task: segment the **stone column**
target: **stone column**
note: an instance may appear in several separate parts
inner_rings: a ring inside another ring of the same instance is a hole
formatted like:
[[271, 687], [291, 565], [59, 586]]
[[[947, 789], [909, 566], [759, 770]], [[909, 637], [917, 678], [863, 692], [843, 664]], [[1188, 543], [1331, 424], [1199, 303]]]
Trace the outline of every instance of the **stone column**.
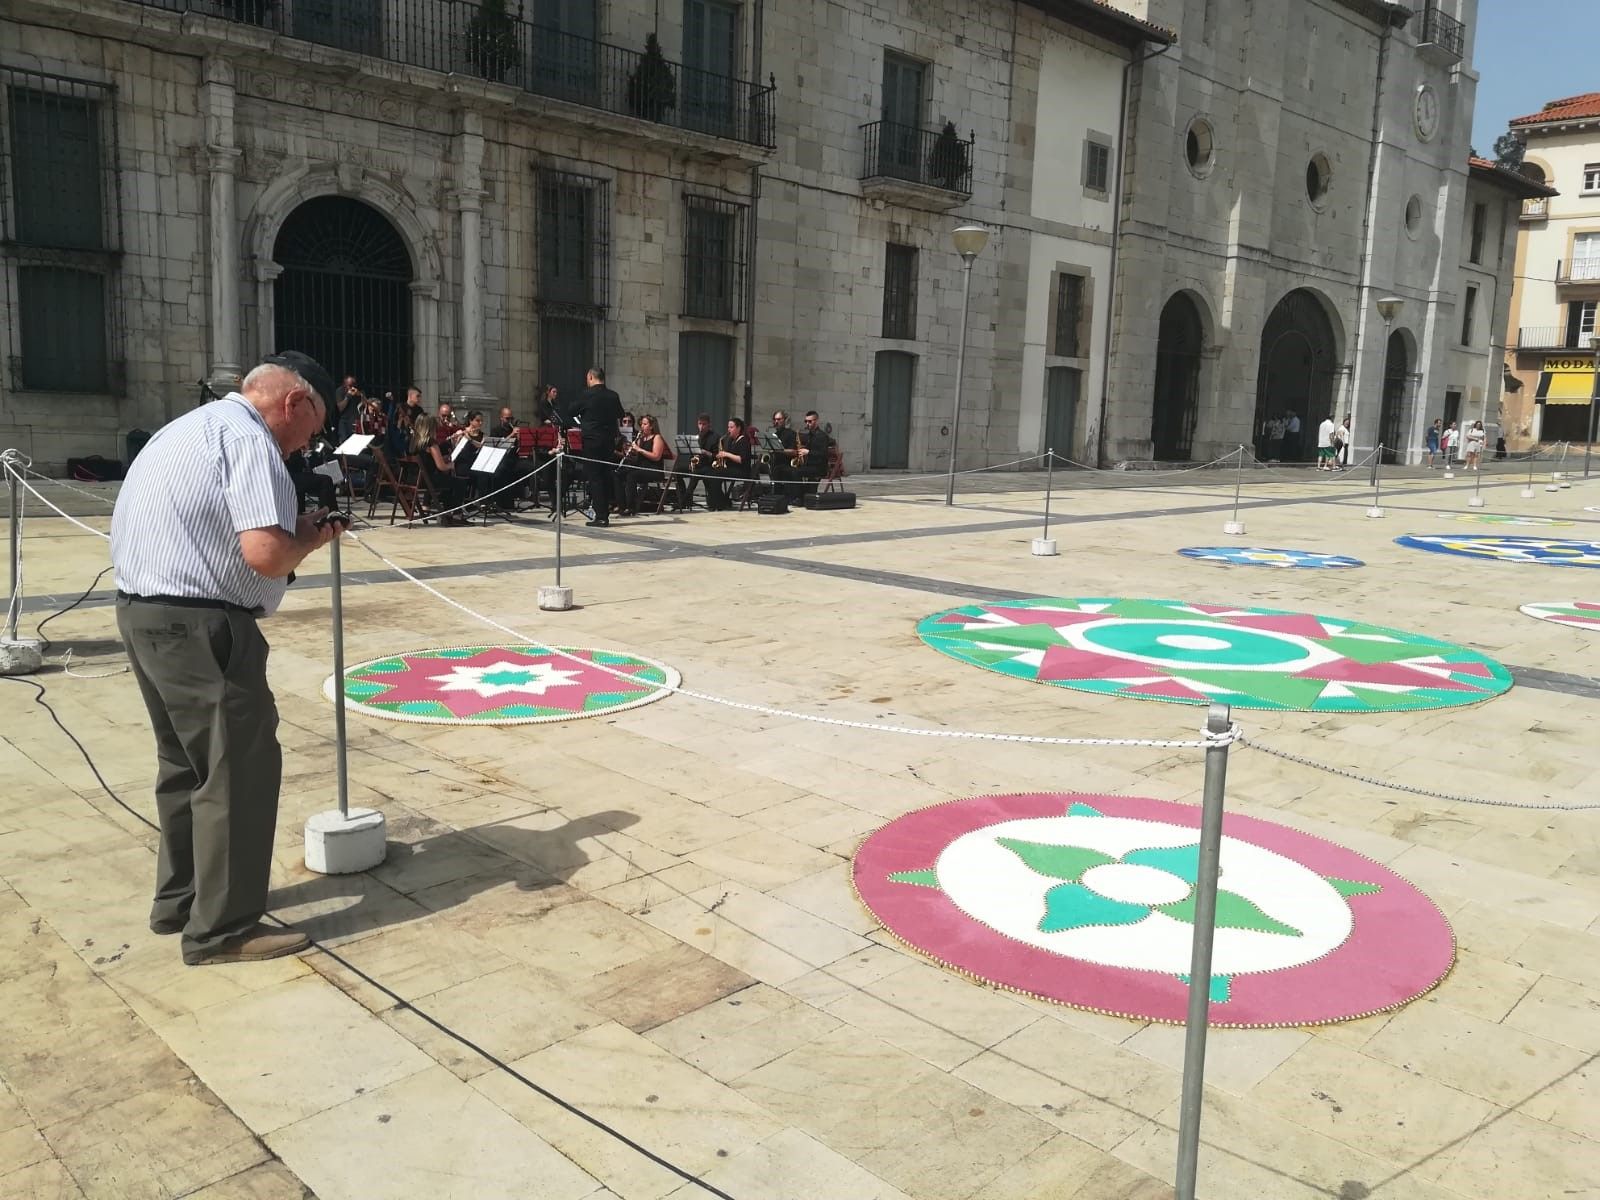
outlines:
[[412, 384], [422, 390], [425, 406], [436, 400], [443, 385], [437, 367], [437, 319], [439, 287], [436, 281], [415, 281], [409, 285], [412, 298], [413, 375]]
[[459, 277], [459, 377], [455, 395], [462, 400], [483, 401], [492, 399], [484, 383], [485, 332], [484, 327], [482, 241], [482, 202], [486, 193], [480, 184], [484, 146], [481, 115], [465, 111], [457, 138], [458, 187], [449, 196], [451, 206], [458, 212], [461, 253]]
[[273, 353], [280, 349], [292, 349], [295, 347], [280, 347], [276, 345], [275, 318], [275, 282], [283, 271], [283, 267], [274, 261], [257, 261], [255, 268], [257, 287], [257, 321], [258, 357]]
[[211, 359], [207, 377], [217, 389], [235, 387], [241, 374], [239, 285], [240, 267], [235, 197], [237, 171], [241, 153], [234, 143], [234, 74], [232, 65], [224, 59], [214, 57], [206, 59], [202, 101], [204, 107], [209, 184], [208, 209], [208, 241], [210, 280], [210, 329]]

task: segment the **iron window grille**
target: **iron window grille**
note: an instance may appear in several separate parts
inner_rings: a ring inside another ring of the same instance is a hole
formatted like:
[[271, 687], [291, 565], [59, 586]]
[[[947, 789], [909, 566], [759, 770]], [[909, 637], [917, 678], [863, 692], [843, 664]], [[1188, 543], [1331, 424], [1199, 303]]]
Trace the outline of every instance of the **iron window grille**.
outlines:
[[542, 307], [559, 304], [569, 314], [585, 313], [595, 318], [603, 317], [609, 298], [609, 180], [546, 168], [536, 168], [537, 298]]
[[115, 282], [120, 253], [121, 211], [113, 86], [20, 68], [2, 68], [0, 78], [0, 221], [6, 307], [6, 353], [12, 387], [18, 390], [107, 394], [121, 391], [123, 372], [113, 353], [120, 342], [120, 315]]
[[747, 272], [744, 231], [747, 206], [737, 202], [701, 195], [685, 195], [684, 253], [683, 316], [736, 322], [742, 320], [744, 289]]
[[1081, 357], [1081, 324], [1083, 316], [1084, 287], [1085, 281], [1083, 276], [1062, 271], [1057, 277], [1056, 314], [1052, 352], [1055, 356], [1074, 358]]
[[882, 320], [882, 336], [886, 338], [907, 340], [916, 339], [917, 302], [917, 275], [918, 253], [915, 247], [890, 243], [886, 247], [886, 262]]

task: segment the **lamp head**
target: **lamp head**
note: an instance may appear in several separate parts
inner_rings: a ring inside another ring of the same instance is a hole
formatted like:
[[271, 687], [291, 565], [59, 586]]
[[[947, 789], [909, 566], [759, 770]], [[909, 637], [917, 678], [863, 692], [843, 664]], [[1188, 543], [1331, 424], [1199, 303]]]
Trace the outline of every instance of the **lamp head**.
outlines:
[[982, 225], [969, 223], [961, 226], [952, 231], [951, 236], [954, 247], [958, 253], [969, 262], [984, 250], [989, 237], [989, 231]]
[[1385, 296], [1376, 300], [1376, 307], [1383, 320], [1387, 323], [1392, 323], [1404, 307], [1405, 303], [1403, 298], [1392, 296]]

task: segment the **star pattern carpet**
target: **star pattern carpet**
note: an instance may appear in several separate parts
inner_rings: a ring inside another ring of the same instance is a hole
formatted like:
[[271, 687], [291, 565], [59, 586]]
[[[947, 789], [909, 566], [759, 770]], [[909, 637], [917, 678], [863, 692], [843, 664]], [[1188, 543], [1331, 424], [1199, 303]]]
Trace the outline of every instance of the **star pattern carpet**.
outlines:
[[1550, 539], [1522, 536], [1482, 535], [1406, 535], [1396, 539], [1398, 545], [1430, 552], [1499, 561], [1573, 567], [1600, 568], [1600, 542], [1571, 539]]
[[[437, 724], [513, 724], [573, 719], [618, 711], [659, 699], [680, 681], [677, 673], [665, 665], [627, 653], [583, 648], [536, 648], [524, 646], [473, 646], [413, 651], [347, 668], [344, 683], [345, 700], [349, 710], [392, 719]], [[331, 676], [323, 689], [330, 700], [335, 694]]]
[[1099, 598], [1043, 598], [970, 605], [934, 614], [921, 620], [916, 631], [927, 645], [955, 659], [1014, 677], [1087, 692], [1192, 704], [1224, 703], [1247, 709], [1347, 712], [1405, 711], [1475, 704], [1507, 691], [1513, 682], [1507, 669], [1489, 658], [1435, 638], [1341, 618], [1264, 609], [1204, 605], [1174, 600]]

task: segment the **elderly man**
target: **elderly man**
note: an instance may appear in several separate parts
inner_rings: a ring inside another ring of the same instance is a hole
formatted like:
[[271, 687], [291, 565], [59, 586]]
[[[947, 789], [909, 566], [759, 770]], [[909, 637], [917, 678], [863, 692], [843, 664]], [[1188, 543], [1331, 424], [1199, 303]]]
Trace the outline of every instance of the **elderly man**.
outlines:
[[308, 555], [337, 537], [341, 526], [322, 511], [302, 516], [283, 460], [322, 429], [336, 396], [332, 379], [316, 361], [295, 351], [268, 357], [222, 400], [193, 410], [162, 428], [141, 452], [123, 484], [112, 518], [111, 553], [117, 584], [117, 622], [155, 734], [158, 764], [155, 792], [160, 821], [160, 847], [150, 928], [158, 934], [182, 933], [182, 958], [189, 965], [260, 960], [297, 952], [309, 944], [304, 933], [261, 925], [267, 895], [281, 774], [276, 705], [265, 674], [268, 648], [256, 621], [278, 609], [289, 575]]

